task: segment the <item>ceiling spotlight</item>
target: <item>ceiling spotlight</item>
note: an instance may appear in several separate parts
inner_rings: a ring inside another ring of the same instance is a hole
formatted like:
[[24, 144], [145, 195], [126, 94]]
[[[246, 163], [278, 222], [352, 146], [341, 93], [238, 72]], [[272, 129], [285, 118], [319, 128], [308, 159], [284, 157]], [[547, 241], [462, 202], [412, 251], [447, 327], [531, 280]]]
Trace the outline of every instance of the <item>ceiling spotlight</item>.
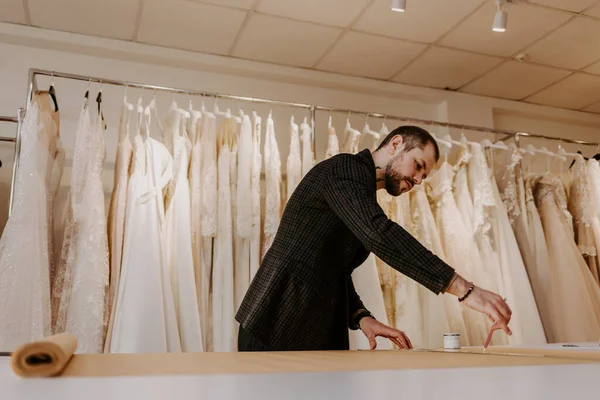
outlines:
[[392, 0], [392, 8], [391, 6], [392, 11], [400, 12], [404, 12], [406, 9], [406, 0]]
[[494, 18], [493, 27], [493, 31], [498, 32], [505, 32], [507, 27], [507, 20], [508, 16], [506, 11], [501, 10], [501, 4], [505, 1], [503, 0], [496, 0], [497, 8], [497, 10]]

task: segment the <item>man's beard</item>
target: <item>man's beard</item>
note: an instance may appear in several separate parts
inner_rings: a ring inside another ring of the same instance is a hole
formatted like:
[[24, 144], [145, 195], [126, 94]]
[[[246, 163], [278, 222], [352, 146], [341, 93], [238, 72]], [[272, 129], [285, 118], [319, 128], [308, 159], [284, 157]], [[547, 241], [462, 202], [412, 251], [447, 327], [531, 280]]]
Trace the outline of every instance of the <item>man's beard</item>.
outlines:
[[[390, 160], [386, 167], [385, 172], [385, 187], [387, 192], [391, 195], [396, 197], [402, 194], [402, 189], [401, 185], [405, 180], [407, 183], [413, 184], [412, 179], [408, 178], [397, 172], [393, 170], [392, 165], [394, 160]], [[403, 154], [399, 154], [399, 161], [402, 161]]]

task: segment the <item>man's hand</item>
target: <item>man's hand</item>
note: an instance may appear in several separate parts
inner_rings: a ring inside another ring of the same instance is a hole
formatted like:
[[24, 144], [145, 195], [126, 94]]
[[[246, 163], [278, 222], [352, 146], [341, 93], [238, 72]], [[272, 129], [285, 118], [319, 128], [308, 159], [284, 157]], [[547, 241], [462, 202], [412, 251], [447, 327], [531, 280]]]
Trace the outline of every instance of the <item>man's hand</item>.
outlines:
[[404, 332], [385, 325], [371, 317], [364, 317], [359, 321], [360, 328], [368, 339], [370, 344], [370, 349], [373, 350], [376, 348], [376, 337], [384, 337], [389, 339], [401, 349], [412, 349], [412, 344]]
[[[492, 330], [502, 329], [507, 335], [513, 335], [508, 325], [511, 319], [512, 311], [503, 299], [498, 295], [475, 286], [472, 292], [462, 303], [468, 307], [486, 315], [494, 322]], [[448, 289], [447, 292], [461, 298], [468, 290], [470, 284], [461, 277], [457, 275]]]

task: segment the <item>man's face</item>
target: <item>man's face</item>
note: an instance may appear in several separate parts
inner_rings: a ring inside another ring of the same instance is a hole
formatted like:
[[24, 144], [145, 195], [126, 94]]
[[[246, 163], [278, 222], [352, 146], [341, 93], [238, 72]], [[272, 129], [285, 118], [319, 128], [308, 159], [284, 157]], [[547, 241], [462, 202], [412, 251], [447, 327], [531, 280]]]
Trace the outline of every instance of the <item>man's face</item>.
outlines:
[[436, 162], [435, 157], [435, 151], [432, 144], [428, 143], [423, 149], [415, 148], [408, 151], [404, 150], [402, 144], [399, 148], [397, 154], [391, 158], [385, 169], [385, 186], [388, 193], [393, 196], [398, 196], [411, 190], [416, 184], [420, 184], [428, 175]]

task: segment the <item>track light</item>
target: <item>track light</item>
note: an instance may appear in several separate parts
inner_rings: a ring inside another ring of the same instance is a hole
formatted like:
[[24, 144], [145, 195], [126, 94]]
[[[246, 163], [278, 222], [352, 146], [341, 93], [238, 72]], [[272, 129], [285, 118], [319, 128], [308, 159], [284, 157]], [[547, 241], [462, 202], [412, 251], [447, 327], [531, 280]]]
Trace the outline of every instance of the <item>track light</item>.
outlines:
[[406, 0], [392, 0], [392, 8], [391, 6], [392, 11], [400, 12], [404, 12], [406, 9]]
[[507, 19], [508, 17], [507, 12], [502, 10], [501, 6], [504, 0], [496, 0], [497, 10], [494, 18], [493, 27], [493, 31], [498, 32], [505, 32], [507, 27]]

